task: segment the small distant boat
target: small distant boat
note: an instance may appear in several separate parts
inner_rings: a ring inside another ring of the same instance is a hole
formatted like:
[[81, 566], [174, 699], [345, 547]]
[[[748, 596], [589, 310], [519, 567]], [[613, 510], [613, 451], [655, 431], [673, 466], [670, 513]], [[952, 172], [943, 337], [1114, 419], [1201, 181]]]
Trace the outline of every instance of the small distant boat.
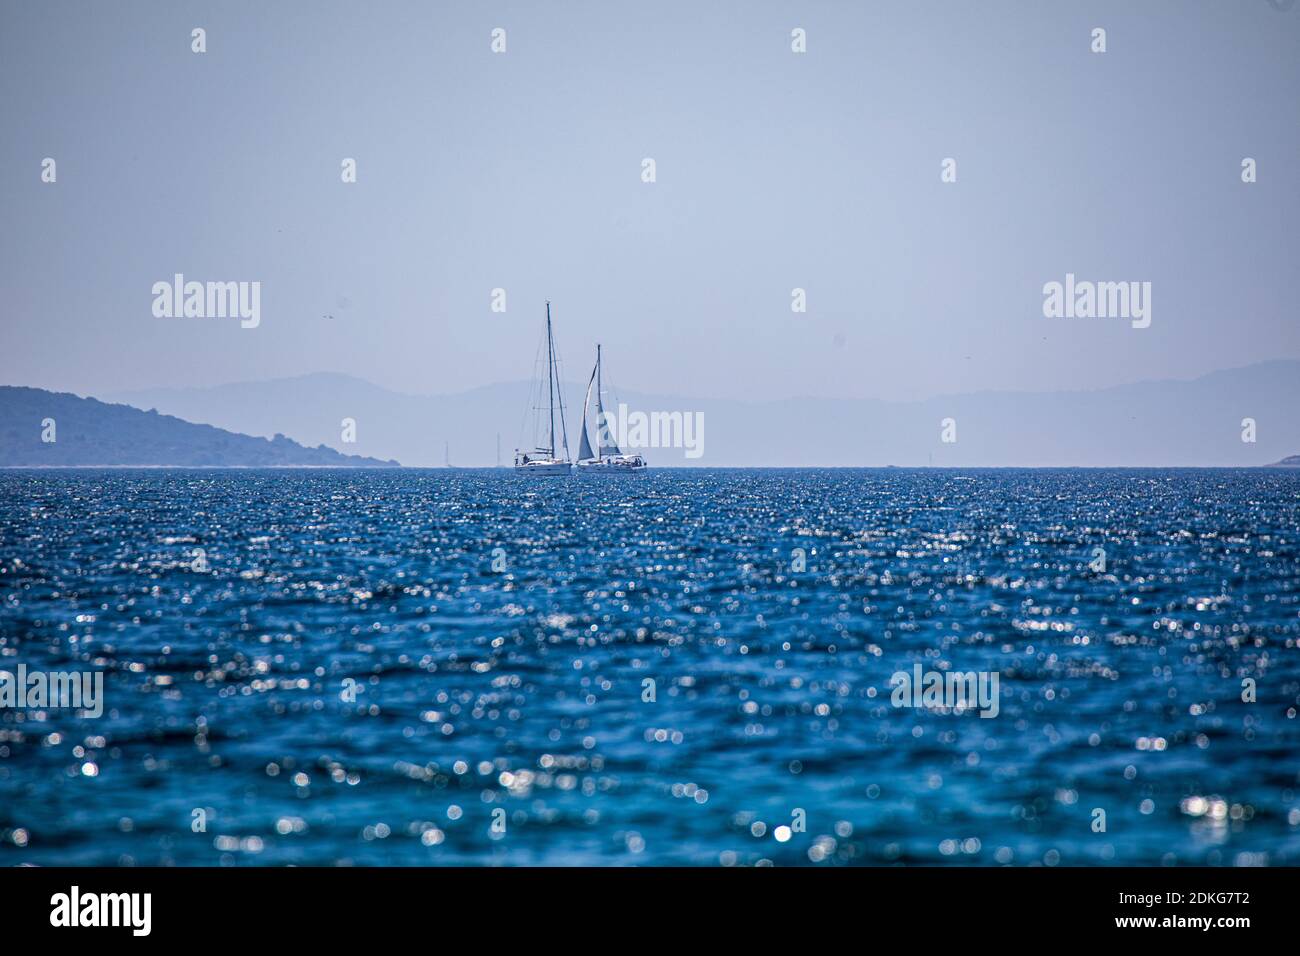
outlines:
[[570, 475], [572, 470], [567, 442], [567, 431], [564, 420], [563, 395], [559, 400], [560, 422], [564, 453], [562, 458], [557, 455], [555, 424], [556, 406], [556, 361], [549, 300], [547, 304], [547, 383], [549, 398], [549, 442], [545, 445], [539, 445], [530, 452], [516, 450], [514, 472], [540, 476]]
[[[607, 426], [602, 428], [604, 417], [601, 372], [601, 346], [597, 344], [596, 363], [591, 376], [584, 401], [582, 428], [577, 466], [581, 474], [635, 473], [646, 469], [646, 461], [638, 454], [624, 454], [615, 441]], [[587, 415], [592, 402], [593, 387], [595, 391], [597, 446], [594, 453], [588, 436]]]

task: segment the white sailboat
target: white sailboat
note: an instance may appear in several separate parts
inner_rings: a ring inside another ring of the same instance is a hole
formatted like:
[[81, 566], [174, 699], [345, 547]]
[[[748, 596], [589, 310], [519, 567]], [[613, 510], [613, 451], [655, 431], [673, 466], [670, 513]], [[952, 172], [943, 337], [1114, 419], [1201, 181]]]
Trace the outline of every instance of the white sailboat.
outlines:
[[516, 450], [514, 469], [517, 473], [546, 476], [571, 474], [572, 466], [569, 460], [569, 448], [567, 444], [567, 431], [564, 420], [563, 395], [559, 401], [560, 423], [564, 454], [563, 458], [557, 456], [555, 425], [556, 401], [556, 363], [549, 300], [547, 306], [547, 358], [549, 405], [549, 443], [544, 446], [540, 445], [530, 452]]
[[[581, 474], [633, 473], [646, 469], [646, 463], [640, 454], [625, 454], [619, 447], [607, 424], [603, 404], [601, 374], [601, 346], [597, 344], [596, 363], [589, 382], [584, 402], [582, 428], [577, 466]], [[597, 446], [594, 454], [588, 435], [587, 414], [592, 402], [593, 387], [595, 392]]]

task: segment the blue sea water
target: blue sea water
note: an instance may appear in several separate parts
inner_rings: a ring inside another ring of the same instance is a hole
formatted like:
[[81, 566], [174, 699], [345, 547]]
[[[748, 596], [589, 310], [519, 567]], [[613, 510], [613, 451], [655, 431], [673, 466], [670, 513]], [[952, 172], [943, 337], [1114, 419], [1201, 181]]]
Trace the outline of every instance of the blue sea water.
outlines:
[[[1300, 472], [1262, 470], [682, 470], [623, 476], [528, 479], [504, 471], [32, 471], [0, 473], [0, 669], [103, 670], [106, 711], [96, 720], [65, 710], [0, 710], [0, 864], [632, 864], [1297, 865], [1300, 851]], [[924, 668], [998, 673], [998, 716], [894, 707], [890, 679], [919, 661]]]

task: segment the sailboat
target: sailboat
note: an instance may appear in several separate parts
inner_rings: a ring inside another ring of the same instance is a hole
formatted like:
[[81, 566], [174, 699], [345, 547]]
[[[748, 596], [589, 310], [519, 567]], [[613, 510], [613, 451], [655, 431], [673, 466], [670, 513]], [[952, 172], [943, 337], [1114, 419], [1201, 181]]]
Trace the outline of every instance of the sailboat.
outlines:
[[560, 422], [564, 453], [564, 458], [557, 457], [556, 450], [555, 416], [556, 410], [556, 361], [549, 301], [547, 301], [547, 360], [549, 404], [549, 443], [545, 446], [538, 446], [531, 453], [516, 449], [514, 469], [518, 473], [549, 476], [571, 474], [572, 466], [569, 460], [569, 449], [567, 443], [567, 431], [564, 420], [563, 395], [559, 401]]
[[[580, 473], [589, 474], [630, 473], [642, 470], [647, 466], [645, 460], [638, 454], [624, 454], [609, 431], [603, 406], [601, 375], [601, 345], [597, 344], [596, 362], [588, 385], [584, 403], [581, 439], [577, 465]], [[587, 413], [592, 403], [593, 387], [595, 392], [597, 446], [594, 454], [588, 436]]]

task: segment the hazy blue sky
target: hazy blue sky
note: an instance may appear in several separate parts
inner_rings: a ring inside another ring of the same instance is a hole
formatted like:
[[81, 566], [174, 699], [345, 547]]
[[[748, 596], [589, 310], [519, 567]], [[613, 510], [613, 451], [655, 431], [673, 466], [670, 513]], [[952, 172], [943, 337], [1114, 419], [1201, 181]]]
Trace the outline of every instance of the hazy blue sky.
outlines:
[[[1280, 11], [1271, 2], [747, 2], [9, 3], [0, 6], [0, 380], [93, 394], [159, 385], [205, 385], [327, 370], [351, 373], [400, 390], [441, 393], [530, 375], [546, 297], [551, 298], [570, 379], [584, 378], [594, 341], [600, 339], [621, 389], [739, 398], [801, 395], [906, 398], [984, 388], [1088, 388], [1300, 356], [1296, 247], [1300, 224], [1300, 3]], [[1152, 327], [1138, 330], [1121, 319], [1045, 319], [1041, 286], [1070, 272], [1084, 279], [1152, 282]], [[261, 281], [262, 323], [153, 317], [151, 285], [178, 272], [190, 279]], [[807, 289], [808, 314], [790, 312], [791, 288]], [[358, 183], [339, 181], [344, 156], [358, 160]], [[944, 157], [957, 158], [958, 183], [939, 182]], [[489, 311], [492, 288], [507, 289], [508, 313]], [[191, 28], [206, 28], [208, 53], [191, 53]], [[1090, 30], [1107, 29], [1107, 53], [1090, 53]], [[1241, 183], [1240, 161], [1257, 159], [1259, 182]], [[40, 182], [42, 158], [57, 159], [57, 184]], [[790, 52], [792, 28], [807, 30], [807, 54]], [[490, 52], [494, 27], [507, 30], [508, 53]], [[641, 182], [642, 157], [656, 159], [658, 182]]]

